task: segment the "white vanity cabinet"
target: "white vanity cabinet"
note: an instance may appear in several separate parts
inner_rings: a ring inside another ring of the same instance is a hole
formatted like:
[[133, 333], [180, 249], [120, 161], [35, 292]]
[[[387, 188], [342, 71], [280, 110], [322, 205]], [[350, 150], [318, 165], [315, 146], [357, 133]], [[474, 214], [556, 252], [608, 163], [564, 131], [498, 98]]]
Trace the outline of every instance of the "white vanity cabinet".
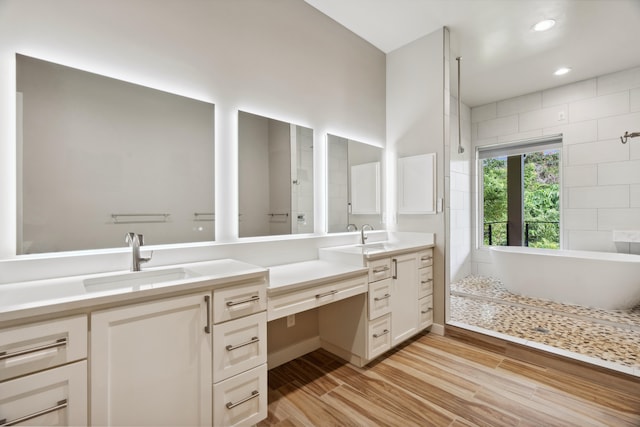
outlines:
[[29, 324], [0, 330], [0, 390], [0, 425], [87, 425], [87, 336], [87, 317], [83, 315], [73, 317]]
[[267, 416], [267, 317], [266, 284], [261, 282], [215, 289], [213, 293], [214, 315], [213, 333], [214, 337], [213, 366], [213, 426], [250, 426], [256, 424]]
[[420, 312], [419, 329], [423, 329], [432, 325], [433, 323], [433, 250], [429, 249], [421, 252], [418, 255], [418, 263], [420, 267], [418, 271], [420, 283], [419, 288], [419, 307]]
[[169, 298], [94, 312], [91, 316], [91, 425], [132, 425], [142, 426], [181, 425], [212, 425], [212, 373], [211, 292], [201, 292], [192, 295]]
[[368, 277], [368, 294], [352, 298], [322, 307], [319, 312], [319, 326], [322, 347], [357, 366], [363, 366], [375, 358], [432, 324], [432, 249], [408, 251], [391, 256], [366, 261], [369, 270]]

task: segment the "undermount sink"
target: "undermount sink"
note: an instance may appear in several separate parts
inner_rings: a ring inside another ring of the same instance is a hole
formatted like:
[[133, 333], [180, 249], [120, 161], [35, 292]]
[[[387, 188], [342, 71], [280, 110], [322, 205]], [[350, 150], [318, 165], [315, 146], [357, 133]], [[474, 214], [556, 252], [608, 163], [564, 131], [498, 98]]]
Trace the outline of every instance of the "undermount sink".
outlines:
[[362, 248], [366, 250], [386, 250], [390, 248], [390, 244], [389, 243], [379, 242], [375, 242], [377, 243], [362, 244], [358, 244], [355, 246]]
[[168, 269], [143, 271], [124, 273], [125, 274], [110, 275], [94, 278], [84, 280], [84, 286], [90, 291], [103, 291], [123, 288], [143, 290], [144, 289], [150, 289], [164, 283], [187, 279], [198, 276], [193, 272], [185, 268], [179, 267]]

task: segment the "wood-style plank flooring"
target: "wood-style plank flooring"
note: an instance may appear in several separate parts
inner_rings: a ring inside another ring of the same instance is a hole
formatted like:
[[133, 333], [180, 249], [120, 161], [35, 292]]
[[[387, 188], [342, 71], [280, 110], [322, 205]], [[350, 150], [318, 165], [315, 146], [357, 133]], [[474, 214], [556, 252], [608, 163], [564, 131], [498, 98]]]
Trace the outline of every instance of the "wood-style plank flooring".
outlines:
[[515, 360], [502, 354], [449, 337], [426, 334], [420, 335], [401, 347], [386, 354], [362, 369], [349, 364], [323, 350], [318, 350], [269, 371], [269, 417], [258, 426], [511, 426], [640, 426], [640, 381], [626, 380], [611, 387], [561, 371]]

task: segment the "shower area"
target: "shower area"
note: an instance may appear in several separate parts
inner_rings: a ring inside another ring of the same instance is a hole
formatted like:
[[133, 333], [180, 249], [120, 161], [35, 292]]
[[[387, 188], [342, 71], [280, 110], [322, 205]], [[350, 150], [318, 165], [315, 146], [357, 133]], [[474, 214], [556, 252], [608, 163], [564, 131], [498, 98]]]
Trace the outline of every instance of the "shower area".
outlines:
[[[499, 279], [488, 247], [495, 245], [536, 246], [534, 225], [526, 225], [527, 218], [520, 218], [520, 224], [507, 240], [506, 223], [513, 218], [504, 218], [505, 225], [488, 224], [484, 214], [483, 150], [538, 141], [552, 135], [558, 135], [559, 172], [557, 178], [558, 218], [546, 217], [544, 222], [555, 223], [544, 227], [555, 227], [557, 243], [547, 242], [545, 247], [587, 251], [631, 254], [640, 260], [640, 240], [633, 231], [640, 230], [640, 136], [637, 127], [640, 115], [628, 106], [618, 106], [616, 111], [608, 111], [602, 104], [603, 97], [632, 97], [640, 84], [640, 68], [594, 78], [586, 82], [572, 84], [472, 107], [464, 105], [464, 73], [460, 92], [458, 69], [452, 60], [449, 108], [450, 137], [448, 171], [448, 272], [447, 325], [491, 336], [628, 374], [640, 377], [640, 306], [622, 310], [607, 310], [531, 297], [510, 292]], [[596, 88], [616, 80], [621, 83], [613, 95], [596, 92]], [[630, 74], [638, 78], [634, 81], [620, 79]], [[537, 196], [548, 199], [552, 197], [548, 192]], [[609, 283], [601, 283], [603, 287], [614, 288]]]

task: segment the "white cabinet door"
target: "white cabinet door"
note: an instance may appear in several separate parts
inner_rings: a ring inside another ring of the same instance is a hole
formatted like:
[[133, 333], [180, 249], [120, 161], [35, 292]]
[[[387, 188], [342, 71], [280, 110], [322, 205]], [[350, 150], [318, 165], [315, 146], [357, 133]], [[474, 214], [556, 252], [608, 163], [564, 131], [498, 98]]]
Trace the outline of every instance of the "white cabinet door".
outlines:
[[211, 293], [200, 293], [192, 295], [121, 307], [92, 313], [91, 320], [91, 420], [93, 425], [164, 426], [212, 425], [212, 342], [209, 321]]
[[43, 426], [87, 426], [87, 361], [80, 361], [74, 363], [0, 383], [0, 425]]
[[418, 329], [419, 319], [418, 288], [419, 288], [418, 269], [417, 267], [418, 263], [416, 253], [397, 256], [392, 259], [392, 272], [393, 276], [392, 290], [390, 299], [391, 307], [391, 328], [392, 336], [391, 345], [394, 346], [400, 343], [416, 333]]

